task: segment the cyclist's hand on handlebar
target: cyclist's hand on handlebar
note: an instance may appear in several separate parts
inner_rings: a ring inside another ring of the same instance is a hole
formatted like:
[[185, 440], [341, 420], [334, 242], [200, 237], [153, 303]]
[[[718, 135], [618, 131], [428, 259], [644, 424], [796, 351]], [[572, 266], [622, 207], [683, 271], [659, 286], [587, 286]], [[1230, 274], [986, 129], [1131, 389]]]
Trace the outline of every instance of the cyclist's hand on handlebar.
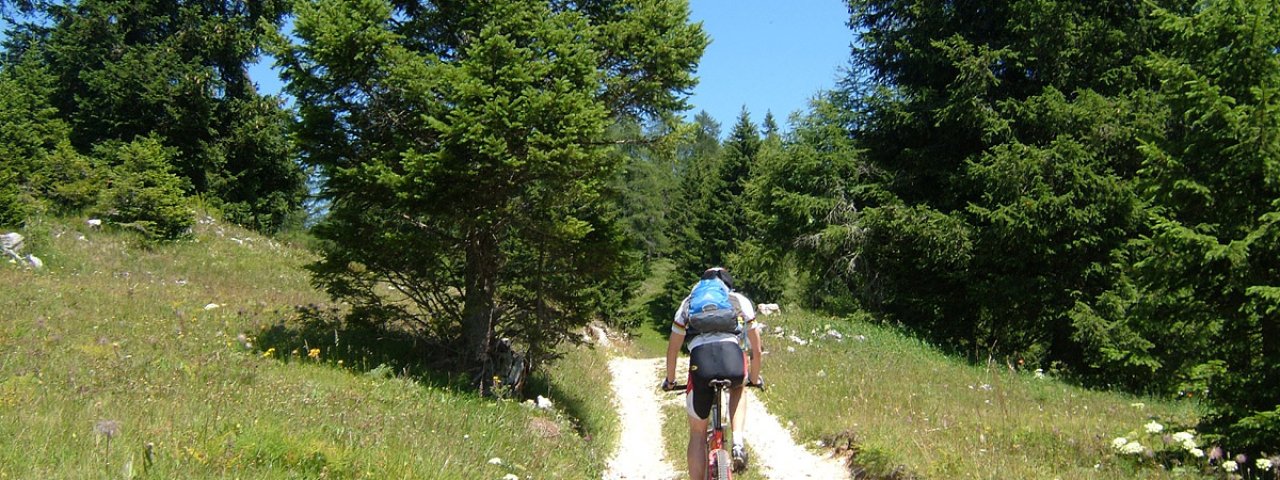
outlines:
[[674, 385], [674, 381], [669, 379], [664, 379], [661, 385], [661, 390], [666, 391], [670, 391]]
[[765, 381], [763, 375], [759, 375], [756, 382], [748, 382], [747, 386], [763, 389], [761, 390], [765, 389]]

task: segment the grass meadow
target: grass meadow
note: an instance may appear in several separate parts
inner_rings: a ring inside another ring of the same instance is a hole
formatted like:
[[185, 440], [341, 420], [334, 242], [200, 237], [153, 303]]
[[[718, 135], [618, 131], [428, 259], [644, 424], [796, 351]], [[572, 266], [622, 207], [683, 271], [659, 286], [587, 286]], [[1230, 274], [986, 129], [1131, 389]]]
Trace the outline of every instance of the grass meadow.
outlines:
[[607, 391], [580, 389], [583, 384], [608, 385], [605, 351], [575, 349], [561, 362], [564, 368], [533, 380], [532, 390], [557, 397], [558, 410], [543, 411], [518, 402], [485, 400], [457, 386], [448, 376], [426, 374], [372, 346], [396, 345], [393, 339], [373, 338], [311, 319], [342, 311], [312, 286], [302, 266], [314, 259], [308, 251], [219, 223], [201, 223], [194, 240], [142, 249], [129, 235], [91, 230], [74, 221], [47, 221], [26, 229], [27, 251], [42, 258], [47, 268], [34, 272], [6, 262], [0, 268], [0, 434], [0, 479], [59, 478], [379, 478], [411, 479], [598, 478], [617, 435]]
[[[0, 479], [56, 478], [433, 479], [599, 479], [619, 437], [607, 364], [611, 355], [662, 357], [668, 317], [643, 323], [617, 348], [574, 348], [530, 382], [529, 394], [550, 397], [557, 408], [543, 411], [523, 403], [480, 398], [462, 385], [466, 380], [414, 363], [424, 347], [410, 339], [343, 324], [343, 309], [314, 288], [302, 267], [315, 259], [305, 248], [218, 223], [201, 222], [193, 240], [146, 248], [127, 234], [91, 230], [74, 220], [47, 220], [26, 229], [27, 251], [45, 260], [43, 271], [0, 263]], [[1175, 432], [1201, 415], [1196, 404], [1086, 390], [1002, 364], [972, 365], [946, 356], [926, 344], [864, 319], [835, 319], [787, 308], [782, 314], [764, 318], [767, 390], [758, 393], [800, 442], [846, 451], [859, 478], [1068, 479], [1187, 478], [1117, 453], [1110, 442], [1155, 420]], [[667, 459], [682, 471], [687, 434], [682, 397], [672, 395], [662, 411]], [[658, 264], [652, 279], [639, 287], [638, 305], [658, 297], [670, 265]], [[737, 479], [763, 478], [751, 469]]]
[[1173, 478], [1194, 473], [1176, 473], [1119, 456], [1110, 442], [1155, 420], [1171, 429], [1192, 427], [1201, 412], [1195, 402], [1142, 398], [1075, 387], [1036, 372], [1019, 371], [1004, 364], [973, 365], [946, 356], [930, 346], [887, 327], [862, 320], [838, 319], [791, 311], [765, 318], [766, 377], [770, 387], [760, 394], [772, 412], [793, 423], [795, 435], [805, 442], [818, 442], [853, 453], [853, 470], [870, 478], [1085, 479]]

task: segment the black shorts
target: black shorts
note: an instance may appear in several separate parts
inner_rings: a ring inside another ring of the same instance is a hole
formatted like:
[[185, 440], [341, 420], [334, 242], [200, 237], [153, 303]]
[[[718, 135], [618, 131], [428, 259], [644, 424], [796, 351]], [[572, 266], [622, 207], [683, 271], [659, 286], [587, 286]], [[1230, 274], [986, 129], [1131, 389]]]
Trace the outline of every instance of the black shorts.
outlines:
[[718, 341], [698, 346], [690, 352], [689, 402], [691, 413], [700, 419], [708, 419], [714, 398], [714, 393], [710, 384], [710, 380], [723, 379], [732, 381], [731, 387], [737, 387], [744, 384], [747, 370], [747, 358], [745, 353], [736, 342]]

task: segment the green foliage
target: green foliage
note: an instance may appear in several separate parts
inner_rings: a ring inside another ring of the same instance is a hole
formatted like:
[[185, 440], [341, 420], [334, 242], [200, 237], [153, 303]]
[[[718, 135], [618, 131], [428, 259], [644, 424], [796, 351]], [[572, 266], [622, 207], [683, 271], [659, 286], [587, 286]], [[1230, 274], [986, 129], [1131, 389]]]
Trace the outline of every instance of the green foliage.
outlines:
[[281, 56], [303, 119], [298, 136], [305, 159], [324, 170], [332, 209], [316, 234], [325, 240], [324, 259], [314, 267], [318, 279], [333, 295], [353, 303], [357, 314], [388, 322], [409, 322], [422, 336], [462, 352], [452, 357], [484, 384], [490, 380], [498, 338], [511, 338], [534, 365], [553, 354], [555, 347], [586, 321], [618, 312], [639, 272], [620, 223], [616, 185], [623, 159], [605, 149], [609, 119], [644, 113], [666, 113], [678, 103], [676, 92], [692, 81], [691, 69], [706, 42], [698, 27], [689, 25], [684, 2], [595, 2], [582, 7], [522, 2], [459, 2], [428, 9], [382, 2], [317, 1], [299, 4], [296, 32], [302, 44], [282, 48]]
[[[1209, 397], [1214, 406], [1213, 434], [1227, 433], [1238, 420], [1274, 410], [1280, 382], [1280, 325], [1274, 289], [1278, 268], [1276, 164], [1280, 149], [1277, 8], [1274, 2], [1048, 2], [1029, 0], [987, 5], [888, 0], [850, 2], [851, 24], [859, 33], [854, 72], [844, 90], [852, 98], [841, 134], [852, 137], [865, 154], [867, 197], [818, 196], [843, 201], [810, 204], [816, 210], [843, 214], [818, 217], [813, 244], [828, 247], [817, 264], [862, 274], [847, 286], [863, 304], [979, 358], [992, 354], [1047, 367], [1062, 367], [1089, 383]], [[1243, 447], [1276, 443], [1251, 431], [1235, 436]]]
[[17, 187], [18, 183], [16, 173], [8, 170], [0, 170], [0, 226], [9, 227], [17, 227], [23, 224], [27, 215], [27, 205], [23, 202]]
[[122, 142], [153, 135], [178, 152], [170, 158], [175, 174], [185, 179], [187, 193], [202, 196], [224, 211], [229, 219], [265, 231], [277, 230], [299, 208], [305, 194], [304, 179], [286, 134], [290, 118], [279, 100], [258, 95], [248, 77], [247, 66], [257, 60], [263, 38], [281, 23], [289, 3], [283, 0], [242, 3], [215, 1], [184, 2], [91, 0], [42, 6], [47, 18], [26, 27], [44, 33], [26, 47], [30, 55], [37, 55], [52, 77], [48, 83], [53, 104], [71, 129], [69, 137], [75, 149], [85, 155], [101, 143]]
[[1212, 424], [1240, 447], [1267, 447], [1280, 443], [1280, 430], [1272, 419], [1280, 389], [1280, 297], [1273, 292], [1280, 273], [1280, 233], [1275, 222], [1280, 218], [1280, 185], [1275, 181], [1280, 165], [1280, 63], [1276, 39], [1280, 37], [1280, 8], [1270, 1], [1218, 2], [1188, 14], [1159, 9], [1156, 16], [1172, 39], [1170, 50], [1154, 54], [1145, 64], [1161, 81], [1163, 97], [1175, 122], [1166, 135], [1144, 145], [1143, 192], [1155, 205], [1150, 214], [1152, 234], [1134, 243], [1140, 259], [1135, 265], [1141, 292], [1141, 319], [1151, 331], [1154, 343], [1167, 346], [1163, 355], [1172, 371], [1184, 376], [1201, 365], [1221, 363], [1229, 373], [1208, 379], [1208, 395], [1218, 410]]
[[99, 147], [98, 154], [112, 164], [111, 186], [106, 190], [101, 208], [106, 212], [106, 219], [115, 224], [140, 231], [146, 239], [153, 241], [175, 240], [188, 236], [195, 221], [195, 215], [183, 193], [183, 180], [170, 172], [170, 158], [176, 152], [163, 146], [158, 138], [150, 137], [136, 140], [127, 144]]

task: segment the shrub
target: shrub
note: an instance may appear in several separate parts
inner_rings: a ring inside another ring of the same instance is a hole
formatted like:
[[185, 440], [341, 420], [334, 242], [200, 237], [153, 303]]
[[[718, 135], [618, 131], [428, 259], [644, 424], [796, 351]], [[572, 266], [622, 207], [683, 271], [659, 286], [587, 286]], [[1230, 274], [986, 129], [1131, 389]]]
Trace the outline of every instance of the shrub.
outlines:
[[63, 212], [77, 212], [97, 204], [106, 184], [106, 179], [100, 164], [96, 159], [82, 155], [75, 151], [68, 141], [63, 141], [46, 155], [35, 176], [35, 185], [42, 197], [51, 203], [53, 208]]
[[125, 144], [100, 146], [97, 151], [113, 165], [111, 184], [105, 193], [102, 207], [106, 212], [106, 218], [114, 224], [138, 230], [149, 240], [175, 240], [188, 235], [195, 221], [193, 211], [183, 193], [183, 180], [171, 172], [170, 159], [174, 150], [164, 147], [156, 137], [147, 137]]
[[14, 227], [19, 226], [23, 223], [26, 216], [27, 206], [22, 200], [17, 184], [16, 174], [7, 170], [0, 170], [0, 226], [9, 226]]

